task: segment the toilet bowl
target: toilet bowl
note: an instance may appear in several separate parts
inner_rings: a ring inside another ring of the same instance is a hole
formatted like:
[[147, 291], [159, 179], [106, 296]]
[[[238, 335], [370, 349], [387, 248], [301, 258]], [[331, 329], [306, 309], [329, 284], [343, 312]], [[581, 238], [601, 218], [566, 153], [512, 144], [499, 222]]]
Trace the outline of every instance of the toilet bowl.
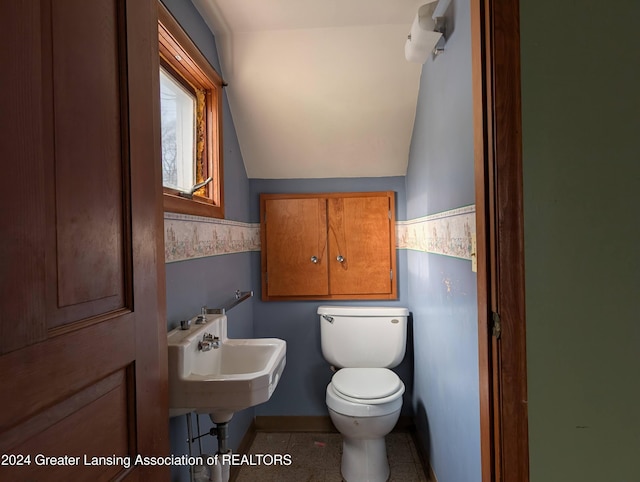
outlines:
[[321, 334], [323, 354], [334, 367], [342, 367], [333, 376], [326, 390], [326, 402], [332, 422], [343, 437], [343, 451], [341, 465], [342, 476], [348, 482], [385, 482], [389, 476], [389, 465], [386, 452], [385, 437], [394, 427], [399, 418], [405, 386], [398, 376], [388, 368], [398, 365], [404, 356], [406, 339], [406, 327], [408, 312], [406, 308], [367, 308], [322, 306], [317, 309], [321, 317]]
[[404, 385], [393, 371], [382, 368], [344, 368], [336, 373], [327, 387], [326, 400], [332, 422], [343, 437], [343, 451], [341, 465], [342, 476], [349, 482], [385, 482], [389, 475], [389, 466], [387, 460], [385, 437], [393, 428], [398, 420], [402, 405], [402, 396], [405, 390]]

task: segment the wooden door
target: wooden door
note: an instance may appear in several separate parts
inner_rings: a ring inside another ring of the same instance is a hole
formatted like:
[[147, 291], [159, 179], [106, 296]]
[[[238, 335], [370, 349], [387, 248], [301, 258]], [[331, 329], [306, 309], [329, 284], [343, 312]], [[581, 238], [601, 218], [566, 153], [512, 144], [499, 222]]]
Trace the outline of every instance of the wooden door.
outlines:
[[522, 169], [522, 139], [520, 85], [519, 4], [517, 0], [471, 2], [471, 11], [474, 106], [475, 183], [477, 223], [478, 288], [481, 456], [483, 481], [525, 482], [529, 481], [526, 346]]
[[[168, 470], [158, 465], [130, 466], [137, 454], [149, 456], [168, 455], [168, 426], [164, 290], [158, 112], [157, 18], [155, 0], [36, 0], [1, 3], [0, 18], [2, 45], [3, 86], [0, 90], [1, 117], [0, 143], [2, 163], [0, 269], [0, 453], [17, 455], [0, 466], [0, 480], [106, 480], [125, 477], [140, 480], [167, 480]], [[108, 457], [95, 465], [86, 465], [99, 456]]]
[[392, 222], [393, 205], [393, 195], [383, 196], [362, 196], [330, 198], [328, 207], [329, 217], [329, 236], [330, 290], [333, 295], [391, 294], [395, 256], [395, 244], [393, 236], [396, 223]]
[[269, 296], [302, 296], [325, 295], [329, 294], [328, 279], [328, 261], [326, 257], [327, 245], [327, 215], [326, 198], [312, 198], [267, 199], [262, 202], [263, 210], [262, 216], [263, 224], [263, 247], [269, 246], [263, 261], [263, 299]]

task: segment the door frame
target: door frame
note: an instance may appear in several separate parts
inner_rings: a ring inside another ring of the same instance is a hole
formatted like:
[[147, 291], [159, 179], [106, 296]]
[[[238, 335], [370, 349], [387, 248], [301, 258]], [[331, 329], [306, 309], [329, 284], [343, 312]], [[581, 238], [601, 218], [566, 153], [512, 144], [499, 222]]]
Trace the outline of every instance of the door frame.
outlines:
[[[519, 0], [483, 0], [471, 3], [472, 59], [474, 112], [474, 141], [477, 235], [479, 380], [482, 481], [525, 482], [529, 481], [526, 351], [523, 203], [519, 13]], [[498, 336], [494, 331], [494, 319], [498, 321], [500, 330]]]

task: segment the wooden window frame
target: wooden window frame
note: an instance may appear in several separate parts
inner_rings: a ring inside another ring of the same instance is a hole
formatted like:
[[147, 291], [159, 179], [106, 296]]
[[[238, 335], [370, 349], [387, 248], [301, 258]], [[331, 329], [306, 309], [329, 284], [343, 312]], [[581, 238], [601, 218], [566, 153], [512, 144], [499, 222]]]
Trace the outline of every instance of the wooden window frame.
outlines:
[[196, 191], [191, 198], [187, 197], [181, 191], [163, 186], [163, 211], [217, 218], [224, 218], [223, 159], [222, 134], [222, 90], [224, 83], [222, 79], [178, 23], [162, 3], [158, 2], [158, 37], [160, 60], [160, 65], [180, 82], [196, 92], [198, 112], [196, 125], [197, 137], [196, 184], [211, 176], [214, 180]]

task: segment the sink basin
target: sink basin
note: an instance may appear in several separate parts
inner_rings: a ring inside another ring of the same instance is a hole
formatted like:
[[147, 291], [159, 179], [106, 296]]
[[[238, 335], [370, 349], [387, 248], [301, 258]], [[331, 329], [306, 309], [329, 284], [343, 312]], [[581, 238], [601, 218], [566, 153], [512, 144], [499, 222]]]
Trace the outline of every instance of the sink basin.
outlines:
[[[228, 422], [235, 412], [265, 402], [270, 398], [278, 383], [286, 362], [286, 341], [274, 338], [236, 339], [227, 339], [226, 328], [227, 319], [225, 315], [206, 315], [206, 323], [197, 325], [192, 322], [190, 330], [174, 329], [168, 333], [169, 393], [170, 417], [192, 412], [210, 414], [213, 421], [217, 423]], [[206, 340], [214, 339], [210, 347]]]

